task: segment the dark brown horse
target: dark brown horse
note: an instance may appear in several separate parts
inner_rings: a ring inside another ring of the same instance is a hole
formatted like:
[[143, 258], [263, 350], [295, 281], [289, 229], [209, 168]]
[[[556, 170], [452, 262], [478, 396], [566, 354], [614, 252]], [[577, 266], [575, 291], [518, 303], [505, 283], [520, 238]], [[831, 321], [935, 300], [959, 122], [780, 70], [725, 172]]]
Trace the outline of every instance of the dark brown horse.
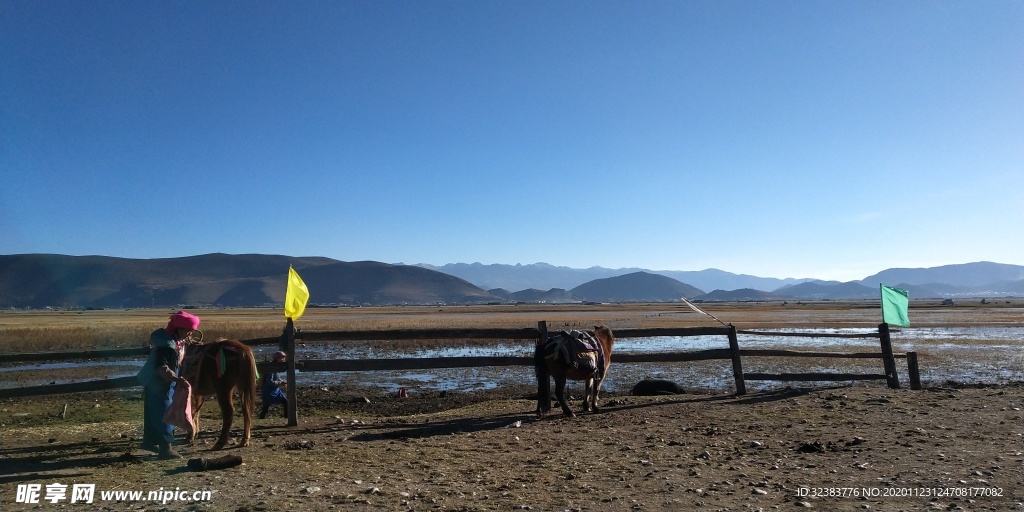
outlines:
[[535, 368], [538, 381], [538, 400], [537, 415], [543, 415], [551, 410], [550, 378], [555, 378], [555, 394], [564, 414], [571, 417], [576, 415], [568, 407], [565, 391], [567, 379], [586, 381], [582, 411], [597, 411], [598, 395], [610, 365], [614, 339], [612, 331], [607, 326], [595, 326], [592, 334], [577, 332], [563, 332], [538, 341], [535, 352]]
[[249, 346], [237, 341], [219, 340], [214, 342], [198, 344], [188, 346], [182, 374], [192, 386], [193, 398], [193, 422], [195, 426], [189, 441], [193, 441], [198, 432], [200, 411], [206, 395], [216, 395], [221, 410], [223, 423], [220, 435], [213, 449], [218, 450], [223, 448], [228, 440], [235, 410], [233, 399], [233, 390], [238, 389], [244, 421], [244, 433], [240, 446], [247, 446], [250, 440], [252, 419], [255, 403], [257, 373], [254, 354]]

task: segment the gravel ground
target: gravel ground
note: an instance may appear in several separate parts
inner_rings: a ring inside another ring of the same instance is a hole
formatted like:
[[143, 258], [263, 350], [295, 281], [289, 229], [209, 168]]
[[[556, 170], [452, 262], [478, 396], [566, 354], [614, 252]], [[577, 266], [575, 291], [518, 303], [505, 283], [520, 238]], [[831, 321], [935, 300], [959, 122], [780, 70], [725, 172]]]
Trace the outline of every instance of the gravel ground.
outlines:
[[[607, 395], [600, 412], [567, 419], [555, 413], [538, 419], [531, 387], [508, 387], [482, 392], [423, 393], [404, 398], [354, 390], [343, 393], [321, 388], [299, 390], [305, 407], [297, 427], [287, 427], [281, 417], [255, 421], [252, 446], [210, 453], [215, 434], [208, 418], [197, 445], [180, 447], [186, 459], [165, 462], [135, 448], [140, 431], [141, 400], [120, 392], [3, 401], [0, 449], [0, 509], [15, 510], [199, 510], [806, 510], [1024, 510], [1024, 422], [1021, 411], [1024, 387], [1017, 385], [982, 387], [935, 387], [920, 391], [893, 390], [874, 384], [842, 387], [782, 388], [739, 396], [728, 394], [685, 394], [655, 397]], [[56, 484], [95, 484], [94, 503], [16, 503], [18, 485], [41, 485]], [[210, 491], [209, 501], [102, 500], [101, 491], [162, 490], [186, 493]], [[187, 458], [214, 458], [225, 454], [240, 455], [243, 465], [216, 471], [194, 472], [186, 467]], [[102, 422], [77, 421], [105, 411], [114, 411]], [[70, 403], [68, 419], [60, 420], [61, 403]]]

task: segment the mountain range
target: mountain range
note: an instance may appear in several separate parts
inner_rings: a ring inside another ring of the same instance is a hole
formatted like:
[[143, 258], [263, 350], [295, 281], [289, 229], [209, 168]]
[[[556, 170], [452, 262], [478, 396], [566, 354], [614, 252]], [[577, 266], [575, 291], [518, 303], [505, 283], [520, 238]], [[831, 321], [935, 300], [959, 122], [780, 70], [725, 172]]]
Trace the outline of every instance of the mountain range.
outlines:
[[715, 269], [696, 271], [654, 271], [642, 269], [568, 268], [539, 263], [528, 265], [489, 265], [456, 263], [443, 266], [392, 264], [371, 261], [345, 262], [328, 258], [253, 254], [231, 255], [218, 253], [177, 258], [133, 259], [104, 256], [74, 256], [47, 254], [0, 255], [0, 308], [122, 308], [184, 306], [258, 307], [283, 305], [287, 267], [293, 266], [309, 287], [312, 305], [463, 304], [518, 302], [643, 302], [678, 301], [680, 297], [708, 301], [877, 298], [879, 282], [907, 289], [913, 298], [1024, 296], [1024, 266], [983, 262], [914, 269], [888, 269], [858, 281], [844, 283], [809, 279], [777, 279], [730, 273]]
[[625, 268], [613, 269], [598, 267], [582, 269], [539, 263], [524, 265], [465, 263], [454, 263], [441, 266], [417, 264], [419, 266], [457, 276], [485, 289], [501, 288], [511, 290], [560, 288], [570, 289], [593, 280], [619, 276], [642, 271], [667, 276], [702, 290], [751, 288], [770, 291], [786, 286], [815, 280], [810, 278], [797, 279], [791, 278], [784, 279], [766, 278], [743, 274], [736, 274], [712, 268], [699, 271], [650, 270], [639, 268]]

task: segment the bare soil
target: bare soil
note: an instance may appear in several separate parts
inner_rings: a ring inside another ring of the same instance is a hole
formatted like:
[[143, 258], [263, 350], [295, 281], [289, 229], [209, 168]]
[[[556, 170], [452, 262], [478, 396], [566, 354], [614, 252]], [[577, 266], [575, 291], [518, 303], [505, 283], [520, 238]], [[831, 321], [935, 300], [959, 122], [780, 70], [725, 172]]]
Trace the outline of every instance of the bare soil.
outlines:
[[[743, 396], [687, 394], [655, 397], [605, 395], [600, 412], [565, 419], [559, 413], [537, 418], [534, 386], [509, 387], [483, 392], [410, 395], [406, 398], [312, 388], [300, 390], [304, 409], [295, 428], [279, 417], [256, 420], [251, 446], [208, 452], [216, 436], [207, 410], [198, 445], [178, 447], [186, 459], [166, 461], [136, 448], [141, 429], [141, 399], [116, 392], [3, 400], [0, 433], [0, 507], [4, 510], [313, 510], [676, 510], [1024, 510], [1024, 386], [937, 387], [919, 391], [893, 390], [874, 384], [826, 388], [785, 388]], [[94, 503], [15, 503], [19, 484], [56, 484], [96, 484]], [[212, 491], [210, 502], [100, 501], [99, 491], [126, 490]], [[187, 469], [188, 458], [214, 458], [226, 454], [241, 455], [244, 464], [223, 470], [198, 472]], [[106, 415], [106, 421], [78, 422], [74, 420]], [[69, 404], [67, 419], [60, 419], [64, 404]]]
[[[600, 412], [565, 418], [556, 412], [538, 419], [533, 381], [486, 391], [410, 392], [408, 399], [373, 389], [300, 387], [300, 424], [290, 428], [280, 416], [255, 421], [251, 446], [211, 452], [218, 426], [207, 409], [197, 445], [178, 447], [185, 459], [165, 461], [138, 449], [143, 404], [137, 392], [116, 391], [0, 400], [0, 510], [197, 510], [201, 511], [384, 510], [534, 511], [715, 510], [1024, 510], [1024, 384], [979, 386], [945, 383], [940, 377], [919, 391], [887, 389], [883, 382], [841, 387], [776, 387], [738, 397], [727, 392], [647, 397], [605, 393]], [[709, 320], [679, 305], [598, 306], [567, 307], [391, 308], [310, 311], [307, 329], [501, 326], [528, 327], [545, 318], [553, 328], [606, 324], [614, 328], [707, 325]], [[872, 327], [877, 325], [877, 304], [826, 303], [707, 305], [714, 314], [743, 328], [782, 327]], [[914, 326], [1020, 326], [1022, 309], [1020, 300], [947, 306], [916, 302], [911, 309]], [[88, 312], [74, 315], [4, 313], [0, 333], [13, 346], [52, 350], [27, 344], [48, 321], [102, 325], [104, 319], [121, 330], [124, 312]], [[232, 337], [231, 325], [251, 325], [268, 312], [203, 312], [208, 333]], [[114, 491], [166, 491], [180, 497], [209, 490], [208, 501], [104, 500], [100, 493]], [[191, 471], [188, 459], [219, 457], [226, 454], [241, 456], [243, 464], [222, 470]], [[93, 503], [70, 503], [73, 484], [94, 484]], [[163, 312], [148, 312], [129, 319], [148, 329], [167, 318]], [[31, 486], [40, 486], [39, 503], [22, 503], [18, 496]], [[65, 498], [44, 499], [54, 483], [69, 486]], [[280, 321], [266, 320], [267, 337], [277, 334]]]

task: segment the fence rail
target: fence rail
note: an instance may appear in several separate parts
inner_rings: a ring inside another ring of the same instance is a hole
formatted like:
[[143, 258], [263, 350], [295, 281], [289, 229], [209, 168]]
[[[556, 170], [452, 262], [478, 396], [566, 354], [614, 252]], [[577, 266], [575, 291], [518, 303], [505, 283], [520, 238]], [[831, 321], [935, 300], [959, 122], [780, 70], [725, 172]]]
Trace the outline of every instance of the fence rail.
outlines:
[[[921, 389], [916, 353], [892, 354], [887, 324], [880, 324], [878, 330], [861, 333], [811, 333], [738, 330], [734, 326], [716, 327], [700, 327], [616, 329], [616, 339], [652, 337], [726, 336], [729, 348], [655, 353], [614, 353], [614, 363], [663, 363], [714, 360], [732, 360], [737, 395], [746, 394], [745, 381], [828, 381], [887, 380], [889, 387], [899, 388], [894, 359], [906, 359], [912, 389]], [[542, 320], [536, 328], [510, 329], [418, 329], [351, 331], [316, 331], [286, 332], [282, 336], [243, 340], [247, 345], [256, 346], [286, 343], [294, 355], [294, 342], [382, 340], [481, 339], [536, 340], [547, 338], [547, 325]], [[401, 359], [347, 359], [321, 360], [289, 358], [290, 363], [259, 363], [260, 371], [289, 370], [290, 389], [294, 390], [294, 369], [311, 372], [403, 370], [418, 370], [491, 366], [533, 366], [533, 356], [483, 356], [475, 357], [413, 358]], [[743, 357], [849, 358], [883, 359], [884, 374], [825, 373], [821, 372], [772, 374], [755, 372], [745, 373], [742, 369]], [[790, 336], [828, 338], [880, 338], [880, 351], [854, 353], [801, 351], [769, 349], [740, 349], [737, 334], [752, 336]], [[0, 398], [32, 396], [137, 387], [138, 383], [134, 376], [76, 383], [44, 385], [0, 390]], [[6, 363], [20, 362], [124, 358], [140, 357], [148, 354], [149, 348], [132, 348], [66, 352], [7, 354], [2, 357]]]

